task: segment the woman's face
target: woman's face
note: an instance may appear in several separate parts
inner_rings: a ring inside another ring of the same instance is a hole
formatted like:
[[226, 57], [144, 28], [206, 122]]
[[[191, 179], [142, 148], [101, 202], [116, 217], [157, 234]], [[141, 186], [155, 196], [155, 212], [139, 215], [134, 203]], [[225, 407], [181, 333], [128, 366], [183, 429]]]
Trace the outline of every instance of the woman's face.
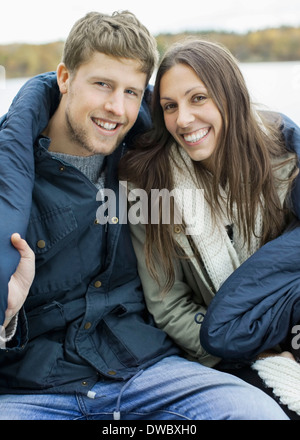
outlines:
[[218, 137], [222, 127], [222, 120], [221, 115], [217, 107], [208, 94], [206, 88], [193, 69], [186, 65], [182, 64], [176, 64], [162, 76], [160, 84], [160, 103], [163, 111], [165, 124], [167, 129], [174, 138], [177, 143], [183, 148], [194, 161], [202, 161], [204, 166], [213, 171], [213, 164], [210, 163], [210, 159], [216, 147]]

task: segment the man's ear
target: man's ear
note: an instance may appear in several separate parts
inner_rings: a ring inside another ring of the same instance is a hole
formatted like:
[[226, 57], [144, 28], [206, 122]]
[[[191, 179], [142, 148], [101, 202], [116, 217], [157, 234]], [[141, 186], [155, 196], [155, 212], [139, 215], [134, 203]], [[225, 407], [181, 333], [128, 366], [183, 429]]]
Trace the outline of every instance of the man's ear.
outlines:
[[64, 63], [60, 63], [57, 68], [57, 81], [60, 91], [61, 94], [66, 94], [68, 91], [69, 81], [70, 77], [70, 73]]

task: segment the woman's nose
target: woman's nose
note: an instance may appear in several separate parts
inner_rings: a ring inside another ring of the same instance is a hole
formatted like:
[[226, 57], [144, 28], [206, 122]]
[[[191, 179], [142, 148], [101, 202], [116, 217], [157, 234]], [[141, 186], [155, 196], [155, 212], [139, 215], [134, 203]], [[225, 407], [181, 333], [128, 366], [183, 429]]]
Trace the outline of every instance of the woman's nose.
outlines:
[[187, 127], [190, 123], [194, 121], [194, 116], [192, 112], [185, 106], [182, 106], [178, 108], [178, 111], [177, 124], [180, 128], [184, 128]]

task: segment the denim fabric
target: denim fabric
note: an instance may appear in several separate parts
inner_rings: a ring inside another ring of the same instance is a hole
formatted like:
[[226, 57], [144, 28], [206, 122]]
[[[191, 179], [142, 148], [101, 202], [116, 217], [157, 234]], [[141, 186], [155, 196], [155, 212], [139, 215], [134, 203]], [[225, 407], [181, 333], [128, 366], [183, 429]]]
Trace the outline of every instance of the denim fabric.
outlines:
[[87, 395], [82, 394], [72, 395], [63, 394], [39, 395], [0, 395], [0, 420], [14, 420], [21, 419], [50, 420], [111, 420], [115, 419], [130, 420], [241, 420], [287, 420], [287, 417], [274, 400], [260, 390], [249, 385], [235, 377], [184, 359], [176, 356], [172, 356], [164, 359], [156, 364], [143, 371], [127, 382], [119, 382], [107, 380], [99, 381]]

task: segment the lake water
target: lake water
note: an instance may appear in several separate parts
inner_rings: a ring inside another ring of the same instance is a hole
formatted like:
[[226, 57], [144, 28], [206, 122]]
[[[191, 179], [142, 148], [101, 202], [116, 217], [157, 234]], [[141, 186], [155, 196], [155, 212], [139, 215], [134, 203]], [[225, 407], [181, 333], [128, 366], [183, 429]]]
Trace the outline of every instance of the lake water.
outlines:
[[287, 62], [283, 63], [249, 63], [241, 64], [241, 68], [247, 83], [253, 101], [260, 104], [262, 108], [278, 111], [285, 114], [300, 126], [300, 62]]
[[[246, 80], [253, 101], [260, 104], [264, 108], [282, 112], [288, 116], [300, 126], [300, 61], [298, 62], [268, 63], [242, 63], [240, 66]], [[26, 79], [22, 78], [17, 79], [5, 80], [4, 75], [0, 73], [0, 115], [5, 114], [13, 98]]]

